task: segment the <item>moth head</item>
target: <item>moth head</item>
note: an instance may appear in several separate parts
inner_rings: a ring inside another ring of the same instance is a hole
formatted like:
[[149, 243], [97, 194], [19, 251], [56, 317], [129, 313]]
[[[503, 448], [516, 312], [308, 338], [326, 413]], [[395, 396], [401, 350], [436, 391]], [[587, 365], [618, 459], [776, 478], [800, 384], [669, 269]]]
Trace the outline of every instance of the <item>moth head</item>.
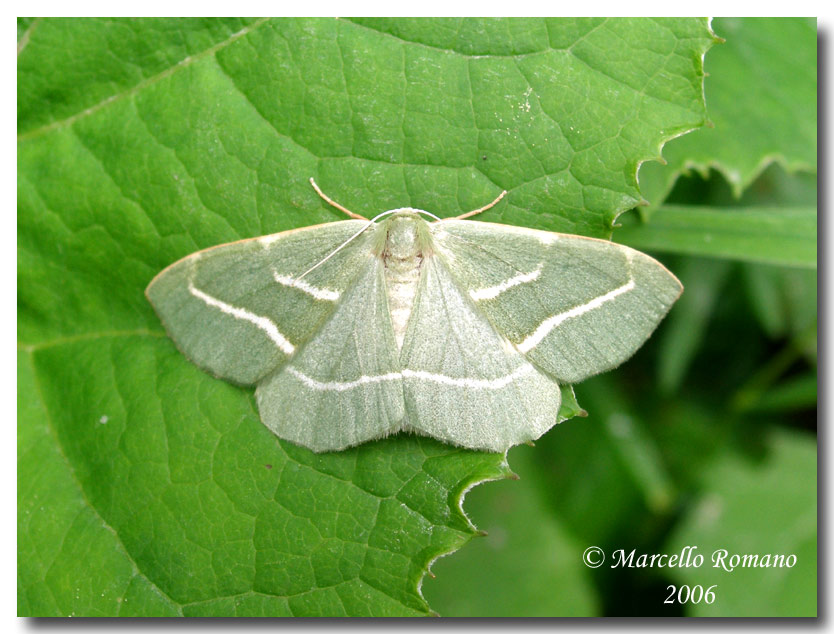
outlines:
[[393, 211], [391, 215], [381, 223], [380, 233], [379, 253], [400, 260], [411, 258], [418, 255], [426, 255], [431, 249], [431, 238], [427, 223], [420, 215], [421, 211], [410, 208], [402, 208]]

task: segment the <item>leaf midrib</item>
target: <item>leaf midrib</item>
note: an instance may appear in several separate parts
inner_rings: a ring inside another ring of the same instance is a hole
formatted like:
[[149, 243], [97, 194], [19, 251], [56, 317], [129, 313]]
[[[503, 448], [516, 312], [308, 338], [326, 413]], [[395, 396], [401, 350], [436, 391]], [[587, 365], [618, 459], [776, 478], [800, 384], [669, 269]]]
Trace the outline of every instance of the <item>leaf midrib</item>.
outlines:
[[79, 342], [110, 338], [146, 337], [163, 338], [167, 335], [162, 331], [140, 329], [136, 330], [108, 331], [83, 333], [50, 339], [35, 343], [18, 342], [18, 350], [25, 353], [30, 354], [38, 351], [63, 345], [70, 345]]

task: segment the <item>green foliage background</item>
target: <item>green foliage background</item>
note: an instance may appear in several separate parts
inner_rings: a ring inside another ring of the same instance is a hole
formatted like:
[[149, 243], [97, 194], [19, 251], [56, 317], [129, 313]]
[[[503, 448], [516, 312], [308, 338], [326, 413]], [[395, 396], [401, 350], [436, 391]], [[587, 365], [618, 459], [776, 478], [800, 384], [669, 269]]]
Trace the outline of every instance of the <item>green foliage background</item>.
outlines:
[[[651, 615], [813, 615], [816, 607], [816, 23], [800, 19], [723, 19], [711, 26], [699, 19], [430, 19], [177, 19], [19, 19], [18, 24], [18, 609], [20, 615]], [[308, 187], [310, 175], [345, 205], [363, 214], [408, 205], [448, 216], [479, 206], [507, 188], [508, 199], [482, 219], [615, 239], [653, 253], [681, 278], [686, 291], [656, 335], [627, 365], [575, 387], [578, 402], [590, 415], [565, 421], [532, 447], [516, 447], [506, 456], [471, 452], [404, 435], [323, 457], [275, 439], [259, 422], [252, 394], [201, 373], [174, 350], [142, 294], [150, 278], [166, 265], [199, 248], [339, 218]], [[792, 569], [588, 569], [581, 553], [590, 547], [672, 553], [692, 544], [708, 559], [712, 551], [797, 554]], [[664, 605], [668, 584], [717, 585], [714, 605]], [[470, 520], [490, 534], [427, 567], [477, 534]], [[461, 510], [461, 494], [477, 482], [504, 478], [470, 491]]]

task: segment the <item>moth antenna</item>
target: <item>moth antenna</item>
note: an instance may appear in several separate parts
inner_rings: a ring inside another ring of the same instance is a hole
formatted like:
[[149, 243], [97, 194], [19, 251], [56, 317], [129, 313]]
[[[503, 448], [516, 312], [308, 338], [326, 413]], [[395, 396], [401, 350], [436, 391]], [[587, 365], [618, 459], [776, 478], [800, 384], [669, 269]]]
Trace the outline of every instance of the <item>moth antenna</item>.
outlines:
[[463, 214], [454, 218], [455, 219], [464, 219], [475, 215], [483, 212], [491, 208], [497, 204], [508, 192], [504, 189], [498, 196], [497, 198], [490, 203], [482, 207], [472, 211]]
[[380, 213], [372, 219], [360, 218], [367, 221], [367, 224], [349, 238], [330, 253], [302, 274], [295, 279], [296, 282], [323, 264], [365, 231], [378, 219], [384, 216], [400, 211], [398, 208]]
[[327, 203], [343, 212], [352, 218], [363, 220], [368, 220], [367, 218], [349, 210], [333, 200], [323, 193], [316, 183], [313, 177], [309, 179], [312, 186], [321, 198]]
[[296, 278], [296, 282], [326, 262], [353, 240], [366, 230], [373, 224], [373, 220], [369, 220], [367, 224], [358, 231], [321, 260]]

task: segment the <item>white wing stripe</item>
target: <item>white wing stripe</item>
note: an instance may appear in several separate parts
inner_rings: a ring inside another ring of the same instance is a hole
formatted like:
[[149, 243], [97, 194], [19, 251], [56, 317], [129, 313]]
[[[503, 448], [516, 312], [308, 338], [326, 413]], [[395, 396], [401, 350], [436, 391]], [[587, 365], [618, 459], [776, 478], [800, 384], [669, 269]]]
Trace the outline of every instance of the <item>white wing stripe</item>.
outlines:
[[217, 308], [223, 312], [236, 318], [250, 322], [267, 334], [270, 338], [285, 354], [290, 355], [294, 352], [295, 348], [291, 342], [279, 331], [275, 323], [265, 317], [254, 314], [244, 309], [233, 306], [215, 298], [194, 287], [193, 283], [189, 282], [189, 292], [194, 296], [198, 298], [208, 305]]
[[502, 293], [507, 290], [518, 285], [535, 281], [542, 274], [543, 263], [540, 263], [536, 269], [529, 273], [521, 273], [497, 285], [480, 289], [476, 289], [470, 290], [470, 296], [475, 301], [479, 301], [496, 298]]
[[595, 298], [586, 303], [545, 319], [536, 329], [536, 330], [515, 347], [522, 353], [528, 352], [541, 342], [551, 331], [565, 321], [596, 309], [620, 295], [635, 288], [635, 283], [633, 279], [625, 284], [605, 294]]
[[507, 375], [493, 379], [459, 378], [422, 371], [416, 371], [405, 368], [402, 372], [403, 378], [413, 378], [456, 387], [465, 387], [475, 389], [500, 389], [511, 383], [516, 379], [534, 370], [533, 365], [525, 364], [517, 368], [511, 373]]
[[296, 288], [310, 295], [316, 299], [330, 301], [337, 301], [341, 294], [337, 291], [315, 287], [302, 280], [294, 280], [293, 278], [273, 272], [274, 279], [283, 286]]
[[385, 381], [400, 380], [403, 375], [399, 372], [395, 372], [379, 375], [364, 375], [353, 381], [338, 381], [322, 382], [308, 376], [292, 367], [288, 367], [287, 371], [299, 379], [306, 385], [312, 389], [319, 391], [344, 391], [358, 387], [362, 385], [385, 382]]
[[363, 385], [404, 379], [414, 379], [428, 381], [456, 387], [465, 387], [473, 389], [501, 389], [516, 379], [532, 371], [534, 366], [526, 364], [521, 366], [508, 375], [493, 379], [459, 378], [422, 371], [406, 369], [400, 372], [392, 372], [380, 375], [367, 375], [351, 381], [342, 381], [320, 382], [291, 367], [286, 370], [312, 389], [319, 391], [346, 391]]

